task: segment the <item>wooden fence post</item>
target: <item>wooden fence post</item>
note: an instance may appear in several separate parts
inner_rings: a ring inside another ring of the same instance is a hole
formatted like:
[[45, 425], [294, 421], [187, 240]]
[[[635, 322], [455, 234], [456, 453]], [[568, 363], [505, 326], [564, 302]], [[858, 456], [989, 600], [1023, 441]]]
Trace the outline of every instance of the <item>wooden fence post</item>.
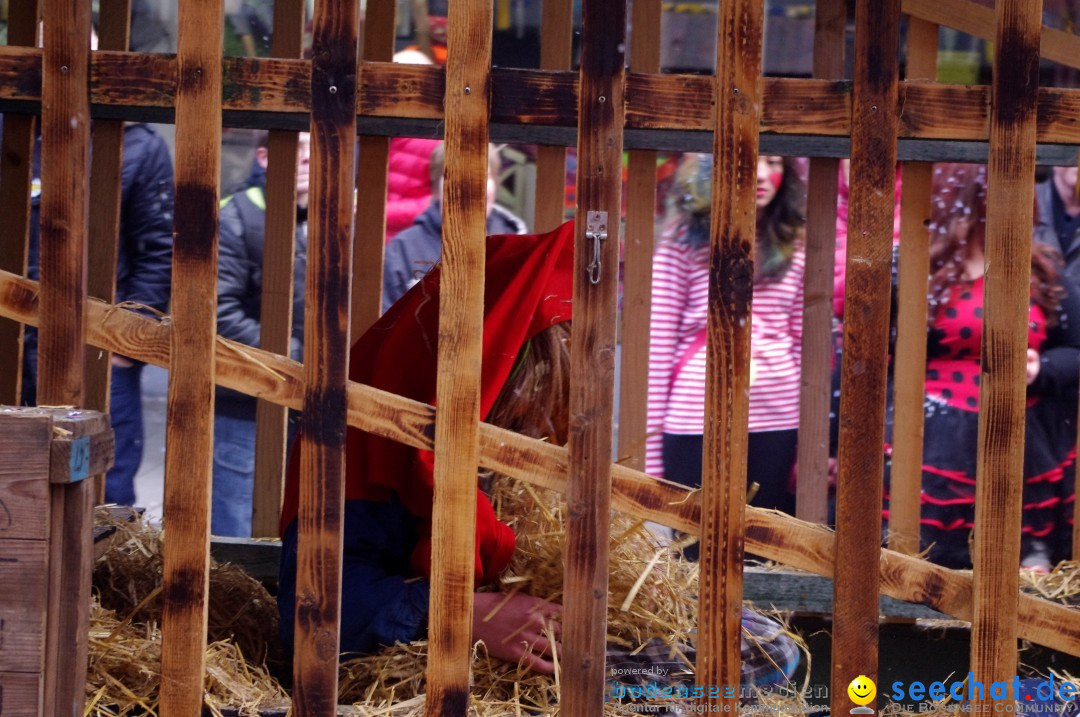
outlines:
[[488, 173], [488, 119], [493, 11], [492, 3], [455, 4], [450, 9], [445, 105], [446, 119], [443, 244], [439, 320], [437, 404], [445, 409], [435, 422], [435, 492], [432, 522], [432, 557], [426, 714], [430, 717], [464, 717], [468, 708], [475, 561], [478, 431], [484, 307], [486, 211], [483, 201]]
[[[702, 487], [699, 620], [697, 682], [704, 685], [738, 685], [740, 681], [740, 654], [748, 425], [751, 321], [756, 223], [756, 182], [762, 62], [763, 4], [760, 0], [729, 0], [720, 6], [715, 87], [716, 114], [713, 141], [713, 156], [706, 397]], [[710, 696], [708, 706], [720, 709], [724, 699]]]
[[346, 420], [345, 394], [350, 350], [350, 314], [356, 135], [357, 0], [316, 3], [314, 21], [311, 74], [312, 114], [308, 267], [306, 284], [304, 365], [305, 391], [302, 414], [295, 634], [293, 707], [299, 717], [330, 717], [336, 710], [339, 660]]
[[207, 618], [214, 404], [218, 235], [218, 215], [224, 15], [223, 0], [188, 0], [180, 5], [177, 65], [174, 236], [171, 295], [172, 336], [167, 408], [164, 520], [169, 532], [164, 545], [163, 583], [161, 716], [186, 717], [202, 710]]
[[[85, 314], [87, 287], [87, 233], [89, 208], [86, 178], [89, 171], [90, 128], [89, 87], [91, 14], [88, 2], [72, 5], [64, 0], [46, 0], [42, 65], [42, 179], [40, 243], [41, 311], [37, 392], [38, 404], [81, 406], [84, 400]], [[88, 650], [88, 612], [71, 608], [90, 599], [90, 515], [95, 495], [92, 482], [83, 480], [71, 485], [56, 485], [51, 490], [49, 579], [44, 696], [44, 714], [80, 714], [83, 707]]]
[[[642, 389], [648, 385], [651, 295], [657, 185], [657, 151], [636, 150], [629, 153], [626, 210], [626, 225], [622, 313], [619, 434], [618, 453], [624, 464], [639, 470], [644, 469], [647, 425], [647, 391]], [[639, 73], [656, 73], [660, 71], [660, 54], [661, 4], [659, 0], [637, 0], [632, 6], [630, 70]]]
[[[389, 147], [390, 139], [384, 136], [364, 135], [358, 138], [360, 160], [357, 173], [356, 235], [354, 242], [351, 333], [355, 341], [381, 316], [386, 222], [386, 209]], [[365, 62], [388, 62], [392, 61], [395, 38], [395, 15], [396, 3], [392, 0], [369, 0], [362, 25], [363, 33], [363, 52], [359, 70], [361, 79], [366, 71]]]
[[[115, 300], [121, 207], [124, 122], [120, 120], [95, 119], [92, 133], [89, 231], [88, 236], [88, 295], [111, 303]], [[99, 21], [99, 50], [128, 51], [130, 29], [130, 0], [105, 0], [101, 5]], [[87, 352], [85, 370], [87, 408], [108, 413], [110, 408], [111, 352]], [[96, 487], [98, 503], [104, 501], [105, 483], [102, 479]]]
[[[894, 437], [890, 489], [889, 548], [914, 555], [919, 552], [922, 472], [924, 405], [926, 366], [930, 235], [928, 230], [931, 211], [932, 163], [908, 162], [903, 165], [899, 259], [897, 332], [894, 377]], [[909, 16], [908, 23], [907, 79], [932, 80], [936, 78], [938, 39], [938, 25]]]
[[[977, 681], [1008, 681], [1011, 699], [1023, 699], [1012, 693], [1012, 681], [1017, 669], [1017, 599], [1020, 557], [1026, 399], [1026, 364], [1031, 272], [1031, 215], [1034, 198], [1035, 135], [1039, 77], [1039, 40], [1042, 0], [1000, 0], [997, 5], [997, 29], [994, 65], [988, 172], [983, 324], [975, 515], [971, 669]], [[987, 710], [992, 700], [988, 694], [976, 702]]]
[[603, 710], [606, 646], [612, 433], [617, 292], [625, 77], [626, 0], [584, 0], [583, 17], [577, 162], [577, 191], [571, 368], [569, 402], [569, 466], [566, 498], [568, 510], [564, 591], [562, 710], [569, 715], [600, 714]]
[[[536, 193], [534, 231], [547, 233], [562, 224], [565, 218], [566, 150], [563, 146], [539, 145], [537, 149], [536, 170]], [[541, 49], [540, 68], [548, 70], [570, 70], [573, 35], [573, 0], [545, 0], [542, 5], [541, 31], [540, 35]]]
[[839, 439], [834, 600], [834, 633], [832, 654], [831, 701], [833, 713], [845, 714], [852, 706], [846, 690], [850, 682], [861, 674], [877, 680], [879, 587], [878, 571], [880, 553], [886, 387], [895, 189], [899, 34], [899, 0], [859, 0], [856, 6], [856, 33], [846, 282]]
[[[832, 329], [836, 243], [837, 196], [839, 160], [831, 158], [812, 158], [810, 162], [807, 190], [806, 261], [805, 273], [801, 379], [796, 495], [796, 514], [800, 519], [825, 524], [828, 518], [828, 473], [830, 413], [832, 385]], [[815, 10], [814, 78], [841, 79], [844, 69], [844, 41], [846, 32], [847, 0], [818, 0]]]
[[[298, 153], [299, 138], [297, 132], [271, 131], [268, 142], [268, 160], [265, 196], [266, 201], [259, 341], [261, 348], [288, 356], [290, 352], [293, 323], [296, 318], [293, 314], [297, 191]], [[252, 536], [257, 537], [277, 537], [281, 506], [286, 453], [288, 411], [281, 407], [259, 399], [256, 405], [255, 455], [252, 512]], [[277, 0], [274, 7], [274, 30], [271, 42], [271, 54], [276, 57], [299, 58], [302, 52], [305, 5], [303, 0]]]

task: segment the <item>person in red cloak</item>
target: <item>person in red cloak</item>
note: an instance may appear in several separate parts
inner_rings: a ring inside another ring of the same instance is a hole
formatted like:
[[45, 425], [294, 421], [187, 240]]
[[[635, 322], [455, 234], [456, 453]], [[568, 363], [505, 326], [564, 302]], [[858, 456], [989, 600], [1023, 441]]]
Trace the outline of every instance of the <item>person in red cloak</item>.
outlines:
[[[381, 646], [418, 639], [425, 631], [430, 587], [433, 454], [349, 427], [347, 445], [341, 625], [341, 652], [369, 653]], [[568, 223], [553, 232], [540, 236], [496, 235], [487, 238], [480, 414], [488, 419], [502, 391], [515, 385], [524, 365], [535, 361], [558, 331], [567, 338], [573, 279], [573, 223]], [[436, 396], [440, 270], [436, 267], [382, 316], [351, 348], [349, 379], [429, 404]], [[558, 612], [559, 606], [521, 594], [513, 595], [490, 621], [481, 620], [506, 596], [495, 591], [475, 594], [474, 639], [484, 639], [490, 653], [551, 674], [551, 646], [543, 633], [546, 618]], [[289, 462], [281, 523], [283, 546], [278, 599], [283, 640], [291, 646], [294, 626], [300, 441]], [[510, 561], [516, 545], [513, 530], [497, 520], [490, 500], [477, 490], [475, 584], [492, 584]], [[559, 406], [562, 419], [547, 420], [540, 432], [560, 444], [565, 442], [565, 406]], [[499, 424], [520, 431], [512, 419]], [[504, 643], [504, 636], [517, 632], [517, 639]], [[549, 394], [535, 397], [551, 405]]]

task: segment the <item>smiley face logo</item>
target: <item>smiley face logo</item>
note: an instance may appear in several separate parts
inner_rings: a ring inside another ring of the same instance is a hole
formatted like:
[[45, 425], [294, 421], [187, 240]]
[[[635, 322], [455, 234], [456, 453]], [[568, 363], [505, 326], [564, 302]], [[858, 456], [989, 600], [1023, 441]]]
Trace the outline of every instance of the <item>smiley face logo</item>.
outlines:
[[860, 706], [864, 706], [873, 701], [876, 695], [876, 685], [871, 679], [864, 675], [859, 675], [849, 684], [847, 692], [852, 702]]

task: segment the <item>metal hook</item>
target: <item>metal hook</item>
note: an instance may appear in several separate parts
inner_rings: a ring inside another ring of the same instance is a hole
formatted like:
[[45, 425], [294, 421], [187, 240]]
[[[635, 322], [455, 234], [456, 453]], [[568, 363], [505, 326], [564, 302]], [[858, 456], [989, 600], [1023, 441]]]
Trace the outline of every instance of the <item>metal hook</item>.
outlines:
[[592, 240], [592, 258], [587, 267], [588, 276], [591, 284], [596, 286], [600, 282], [602, 271], [601, 255], [602, 241], [608, 239], [607, 224], [608, 212], [596, 211], [588, 211], [585, 237]]

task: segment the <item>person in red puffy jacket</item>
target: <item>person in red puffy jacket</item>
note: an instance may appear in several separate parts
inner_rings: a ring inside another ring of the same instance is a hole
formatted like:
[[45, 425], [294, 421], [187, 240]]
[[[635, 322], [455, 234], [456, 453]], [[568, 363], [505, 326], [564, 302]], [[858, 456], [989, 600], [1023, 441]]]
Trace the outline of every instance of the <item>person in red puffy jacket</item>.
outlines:
[[[386, 242], [390, 241], [396, 234], [412, 225], [413, 221], [431, 204], [432, 192], [429, 178], [431, 154], [440, 141], [436, 139], [407, 137], [391, 138], [388, 156], [386, 213]], [[413, 50], [404, 50], [394, 55], [394, 62], [406, 64], [432, 64], [430, 59], [420, 52]]]

